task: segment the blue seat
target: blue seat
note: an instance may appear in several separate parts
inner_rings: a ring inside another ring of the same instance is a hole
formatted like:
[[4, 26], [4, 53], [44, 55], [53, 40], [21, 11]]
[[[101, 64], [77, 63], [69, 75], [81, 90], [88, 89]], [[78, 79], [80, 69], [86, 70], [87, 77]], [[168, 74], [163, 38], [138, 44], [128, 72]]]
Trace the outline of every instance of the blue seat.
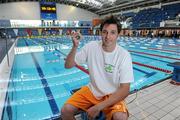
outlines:
[[[93, 120], [105, 120], [106, 119], [104, 113], [103, 112], [99, 112], [101, 113]], [[81, 118], [84, 120], [88, 120], [88, 117], [86, 112], [82, 112], [81, 114]]]

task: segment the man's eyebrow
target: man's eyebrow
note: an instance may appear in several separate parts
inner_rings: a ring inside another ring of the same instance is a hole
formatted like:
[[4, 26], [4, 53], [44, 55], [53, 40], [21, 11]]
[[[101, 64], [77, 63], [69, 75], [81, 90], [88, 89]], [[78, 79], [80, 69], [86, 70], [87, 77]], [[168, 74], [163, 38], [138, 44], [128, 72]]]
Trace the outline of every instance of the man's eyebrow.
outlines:
[[119, 30], [110, 30], [113, 32], [117, 32]]

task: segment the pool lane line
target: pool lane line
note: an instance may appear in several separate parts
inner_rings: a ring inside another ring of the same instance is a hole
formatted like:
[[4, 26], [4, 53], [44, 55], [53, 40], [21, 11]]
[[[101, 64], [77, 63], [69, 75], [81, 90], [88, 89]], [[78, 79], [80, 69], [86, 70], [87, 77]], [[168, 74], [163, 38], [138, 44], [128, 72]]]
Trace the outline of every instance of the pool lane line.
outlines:
[[142, 54], [153, 56], [157, 56], [158, 57], [171, 59], [176, 60], [180, 60], [180, 58], [176, 58], [165, 56], [153, 54], [142, 52], [135, 51], [131, 50], [128, 51], [130, 52]]
[[138, 71], [147, 75], [150, 74], [150, 73], [140, 69], [136, 67], [133, 67], [133, 69]]
[[[39, 42], [36, 44], [40, 44], [49, 45], [47, 43], [43, 43], [45, 42], [40, 39], [36, 40]], [[33, 41], [35, 41], [34, 39]]]
[[160, 49], [156, 48], [149, 48], [147, 49], [153, 50], [157, 50], [170, 52], [176, 54], [176, 53], [180, 53], [180, 52], [173, 50]]
[[76, 64], [75, 67], [88, 74], [89, 74], [89, 71], [83, 67], [79, 65]]
[[147, 67], [153, 69], [163, 72], [171, 74], [172, 72], [172, 71], [165, 69], [153, 66], [144, 64], [138, 62], [134, 62], [132, 63], [140, 66], [142, 66]]
[[162, 60], [157, 59], [145, 56], [137, 54], [138, 53], [130, 53], [133, 55], [141, 57], [150, 59], [162, 62], [167, 63], [172, 63], [170, 62], [169, 62]]
[[[49, 86], [47, 81], [44, 77], [44, 74], [35, 56], [32, 52], [31, 55], [35, 64], [36, 68], [36, 70], [37, 70], [39, 75], [41, 79], [41, 82], [44, 87], [43, 86], [46, 95], [48, 99], [49, 104], [51, 108], [53, 115], [58, 115], [59, 114], [59, 110], [56, 102]], [[26, 40], [25, 41], [26, 45], [29, 46]]]
[[180, 44], [176, 44], [178, 45], [163, 45], [164, 47], [175, 48], [179, 48]]

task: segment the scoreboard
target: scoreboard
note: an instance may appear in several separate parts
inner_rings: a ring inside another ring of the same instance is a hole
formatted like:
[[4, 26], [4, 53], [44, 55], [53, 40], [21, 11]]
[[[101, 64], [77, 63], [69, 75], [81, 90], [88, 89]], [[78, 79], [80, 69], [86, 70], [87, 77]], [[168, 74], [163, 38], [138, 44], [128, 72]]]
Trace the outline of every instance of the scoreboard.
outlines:
[[42, 1], [41, 3], [40, 1], [40, 9], [41, 19], [44, 20], [56, 20], [57, 19], [56, 10], [56, 3], [54, 2], [46, 2]]

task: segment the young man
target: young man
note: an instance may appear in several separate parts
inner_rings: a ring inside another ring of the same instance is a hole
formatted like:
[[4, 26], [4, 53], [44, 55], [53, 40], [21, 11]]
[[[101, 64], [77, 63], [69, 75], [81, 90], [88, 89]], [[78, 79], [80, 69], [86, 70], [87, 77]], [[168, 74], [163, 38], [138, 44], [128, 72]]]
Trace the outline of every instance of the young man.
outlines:
[[66, 60], [65, 65], [66, 68], [71, 68], [77, 64], [87, 63], [90, 75], [90, 83], [86, 86], [82, 87], [80, 90], [73, 94], [71, 98], [67, 101], [61, 110], [61, 115], [63, 120], [75, 120], [74, 115], [79, 109], [85, 110], [87, 112], [89, 119], [94, 119], [102, 110], [105, 114], [107, 120], [127, 120], [128, 116], [128, 112], [125, 104], [123, 100], [128, 96], [130, 87], [130, 82], [134, 81], [133, 73], [131, 56], [128, 52], [117, 44], [117, 40], [121, 29], [121, 26], [118, 20], [114, 16], [110, 16], [102, 22], [100, 28], [102, 37], [102, 41], [93, 41], [87, 44], [77, 53], [77, 49], [79, 44], [79, 40], [77, 38], [78, 34], [73, 34], [73, 46]]

